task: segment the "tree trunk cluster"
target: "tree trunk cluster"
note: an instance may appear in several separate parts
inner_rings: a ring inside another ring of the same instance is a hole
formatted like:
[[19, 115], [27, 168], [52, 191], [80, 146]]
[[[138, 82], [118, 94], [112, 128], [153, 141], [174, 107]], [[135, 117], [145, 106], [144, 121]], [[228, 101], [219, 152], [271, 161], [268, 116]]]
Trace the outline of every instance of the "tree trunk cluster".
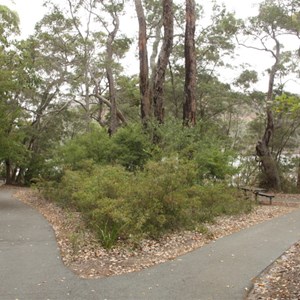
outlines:
[[154, 115], [156, 119], [160, 124], [164, 122], [164, 113], [163, 88], [165, 80], [165, 75], [173, 45], [174, 20], [173, 9], [173, 0], [163, 0], [163, 20], [164, 34], [162, 47], [159, 55], [154, 78], [152, 93], [154, 109]]
[[[165, 114], [164, 111], [164, 89], [165, 75], [169, 62], [169, 58], [172, 52], [174, 31], [174, 23], [173, 0], [162, 0], [163, 11], [162, 16], [164, 32], [161, 49], [158, 56], [158, 60], [155, 66], [150, 69], [154, 72], [149, 80], [149, 67], [147, 47], [147, 27], [145, 15], [141, 0], [135, 0], [136, 11], [139, 23], [139, 50], [140, 72], [141, 117], [143, 124], [146, 125], [148, 120], [154, 115], [155, 120], [160, 124], [164, 123]], [[183, 124], [187, 126], [194, 126], [196, 123], [196, 80], [197, 76], [196, 63], [195, 36], [196, 12], [196, 7], [195, 0], [186, 0], [186, 20], [185, 43], [185, 68], [186, 72], [185, 81], [185, 97], [183, 107]]]
[[147, 51], [147, 29], [146, 20], [141, 0], [135, 0], [135, 4], [139, 25], [139, 39], [138, 41], [139, 53], [140, 73], [139, 71], [140, 83], [141, 107], [141, 116], [143, 124], [146, 125], [148, 120], [151, 116], [151, 101], [150, 97], [149, 78], [148, 52]]

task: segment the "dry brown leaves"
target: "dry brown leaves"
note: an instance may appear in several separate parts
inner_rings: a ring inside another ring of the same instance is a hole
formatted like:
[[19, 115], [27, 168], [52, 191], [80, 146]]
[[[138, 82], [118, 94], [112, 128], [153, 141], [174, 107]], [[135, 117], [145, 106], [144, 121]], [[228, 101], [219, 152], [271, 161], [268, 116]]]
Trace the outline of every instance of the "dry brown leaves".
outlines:
[[265, 299], [263, 300], [289, 299], [293, 299], [295, 300], [300, 299], [300, 241], [294, 245], [287, 251], [264, 272], [254, 281], [254, 285], [247, 299], [250, 300]]
[[177, 257], [202, 246], [216, 239], [280, 215], [288, 213], [295, 208], [283, 206], [259, 206], [252, 213], [245, 215], [225, 217], [221, 217], [217, 218], [214, 224], [207, 224], [208, 232], [204, 234], [197, 232], [186, 231], [167, 235], [157, 241], [149, 240], [145, 240], [140, 243], [138, 247], [132, 247], [121, 244], [111, 250], [106, 250], [100, 246], [93, 234], [86, 229], [82, 220], [78, 213], [71, 211], [65, 211], [53, 203], [47, 201], [40, 197], [38, 193], [31, 190], [22, 188], [17, 191], [17, 197], [22, 201], [38, 209], [53, 226], [61, 252], [62, 258], [65, 264], [81, 277], [88, 278], [96, 278], [122, 274], [141, 270]]

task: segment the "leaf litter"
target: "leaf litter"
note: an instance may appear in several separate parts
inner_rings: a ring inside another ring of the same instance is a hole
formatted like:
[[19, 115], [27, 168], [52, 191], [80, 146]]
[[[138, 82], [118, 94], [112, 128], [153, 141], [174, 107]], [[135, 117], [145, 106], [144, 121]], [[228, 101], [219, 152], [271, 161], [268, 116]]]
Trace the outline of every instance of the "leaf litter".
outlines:
[[[265, 205], [257, 206], [251, 213], [234, 216], [227, 216], [217, 217], [213, 223], [205, 225], [203, 232], [195, 231], [185, 231], [168, 234], [157, 240], [143, 240], [138, 245], [128, 245], [120, 241], [117, 246], [109, 250], [102, 248], [94, 234], [85, 227], [82, 218], [78, 212], [63, 209], [54, 203], [45, 200], [36, 191], [26, 188], [18, 188], [16, 195], [18, 199], [35, 208], [48, 220], [54, 230], [64, 264], [79, 276], [83, 278], [98, 278], [139, 271], [175, 258], [198, 248], [217, 239], [273, 218], [290, 212], [300, 205], [284, 202], [288, 196], [280, 195], [284, 201], [271, 206]], [[253, 287], [249, 292], [247, 300], [261, 299], [265, 300], [282, 299], [300, 299], [300, 242], [294, 245], [277, 261], [254, 281]]]

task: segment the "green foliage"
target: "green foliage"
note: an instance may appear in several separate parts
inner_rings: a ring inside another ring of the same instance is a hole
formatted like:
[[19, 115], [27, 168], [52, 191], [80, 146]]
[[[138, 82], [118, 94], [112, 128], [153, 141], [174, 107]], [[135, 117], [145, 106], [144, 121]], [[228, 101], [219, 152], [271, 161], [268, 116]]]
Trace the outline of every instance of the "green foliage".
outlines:
[[58, 153], [59, 158], [60, 158], [63, 165], [68, 166], [73, 170], [80, 169], [82, 165], [82, 161], [91, 160], [95, 163], [102, 164], [110, 161], [110, 157], [111, 141], [106, 131], [96, 126], [94, 126], [91, 131], [85, 134], [79, 135], [62, 146]]
[[299, 2], [297, 0], [295, 1], [288, 0], [287, 2], [282, 1], [264, 0], [260, 5], [259, 11], [258, 20], [262, 26], [266, 28], [268, 25], [272, 25], [272, 30], [285, 29], [289, 30], [297, 28], [298, 22], [291, 18], [290, 12], [294, 13], [294, 12], [298, 10], [299, 6]]
[[135, 125], [131, 125], [124, 128], [119, 129], [117, 133], [112, 137], [112, 145], [111, 154], [112, 160], [119, 164], [123, 166], [128, 170], [134, 171], [135, 170], [142, 167], [150, 157], [149, 151], [152, 145], [150, 143], [149, 139], [142, 130], [140, 126]]
[[235, 156], [233, 152], [220, 149], [219, 147], [213, 144], [208, 145], [210, 146], [203, 147], [195, 155], [195, 160], [198, 166], [200, 178], [211, 179], [220, 179], [225, 180], [226, 176], [230, 176], [234, 174], [237, 170], [231, 165], [233, 161]]
[[8, 46], [8, 41], [11, 36], [11, 35], [18, 34], [19, 32], [19, 17], [16, 12], [12, 11], [8, 7], [4, 5], [0, 5], [0, 43], [6, 45], [4, 46]]
[[160, 137], [160, 148], [156, 154], [159, 159], [170, 156], [174, 156], [194, 163], [197, 174], [198, 181], [201, 181], [209, 179], [218, 180], [222, 180], [226, 178], [226, 175], [233, 175], [237, 170], [231, 165], [237, 154], [233, 150], [227, 149], [230, 141], [228, 137], [220, 135], [220, 129], [210, 124], [198, 123], [197, 127], [191, 128], [184, 127], [178, 122], [170, 119], [166, 124], [162, 125], [157, 128], [157, 132]]
[[2, 99], [0, 101], [0, 161], [6, 160], [10, 160], [16, 162], [20, 165], [23, 166], [26, 162], [28, 160], [29, 154], [26, 148], [22, 142], [26, 136], [20, 120], [21, 116], [22, 118], [21, 111], [14, 105]]
[[129, 172], [119, 166], [96, 166], [84, 171], [66, 171], [60, 183], [55, 183], [52, 187], [47, 184], [44, 188], [47, 197], [55, 199], [65, 206], [70, 206], [81, 211], [87, 224], [97, 235], [104, 247], [111, 248], [119, 239], [137, 241], [142, 238], [158, 238], [165, 233], [176, 230], [200, 228], [203, 222], [210, 221], [216, 216], [223, 214], [233, 214], [251, 209], [245, 202], [239, 200], [235, 190], [219, 184], [215, 186], [211, 185], [203, 186], [197, 185], [197, 173], [192, 162], [184, 162], [177, 159], [167, 159], [161, 162], [149, 162], [144, 169], [135, 173]]
[[276, 113], [281, 113], [288, 114], [290, 118], [291, 117], [298, 117], [300, 112], [300, 101], [299, 96], [292, 95], [288, 95], [284, 93], [276, 98], [273, 104], [273, 109], [274, 109]]
[[128, 121], [138, 123], [140, 120], [139, 112], [140, 110], [140, 92], [138, 87], [139, 83], [139, 79], [137, 75], [129, 76], [121, 76], [120, 74], [116, 80], [118, 91], [117, 99], [120, 110], [122, 111]]
[[250, 88], [251, 84], [259, 82], [258, 81], [258, 75], [256, 71], [252, 70], [244, 70], [235, 81], [235, 85], [243, 87], [245, 89], [246, 89]]
[[99, 164], [103, 165], [108, 164], [119, 164], [123, 166], [128, 170], [133, 171], [142, 167], [150, 157], [150, 152], [151, 144], [139, 125], [134, 125], [121, 128], [111, 139], [105, 130], [96, 125], [91, 128], [90, 132], [79, 135], [62, 146], [57, 153], [57, 163], [64, 167], [68, 167], [74, 170], [81, 169], [86, 160], [90, 160], [95, 164]]
[[[95, 125], [88, 133], [79, 135], [68, 142], [57, 151], [56, 157], [52, 162], [61, 170], [68, 168], [75, 170], [85, 169], [84, 165], [89, 161], [93, 164], [107, 165], [108, 164], [116, 164], [121, 165], [130, 171], [136, 171], [143, 168], [150, 159], [159, 161], [174, 157], [188, 161], [194, 164], [197, 176], [199, 182], [207, 179], [222, 180], [236, 172], [236, 168], [232, 167], [232, 162], [236, 156], [233, 150], [227, 150], [227, 145], [229, 141], [226, 137], [220, 137], [217, 129], [209, 128], [200, 124], [194, 128], [188, 128], [184, 127], [178, 122], [173, 120], [161, 125], [153, 125], [152, 129], [149, 127], [147, 135], [140, 125], [132, 125], [119, 129], [117, 133], [110, 138], [105, 130]], [[150, 142], [151, 137], [154, 133], [160, 137], [160, 144], [155, 146]]]

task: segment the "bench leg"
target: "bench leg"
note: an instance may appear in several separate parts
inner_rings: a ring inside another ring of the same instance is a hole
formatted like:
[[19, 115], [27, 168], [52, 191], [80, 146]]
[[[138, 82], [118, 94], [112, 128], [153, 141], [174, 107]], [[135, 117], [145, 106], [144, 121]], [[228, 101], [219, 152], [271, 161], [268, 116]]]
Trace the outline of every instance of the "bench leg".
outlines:
[[255, 193], [255, 203], [258, 204], [258, 193]]
[[271, 206], [272, 204], [272, 197], [269, 197], [270, 203]]

